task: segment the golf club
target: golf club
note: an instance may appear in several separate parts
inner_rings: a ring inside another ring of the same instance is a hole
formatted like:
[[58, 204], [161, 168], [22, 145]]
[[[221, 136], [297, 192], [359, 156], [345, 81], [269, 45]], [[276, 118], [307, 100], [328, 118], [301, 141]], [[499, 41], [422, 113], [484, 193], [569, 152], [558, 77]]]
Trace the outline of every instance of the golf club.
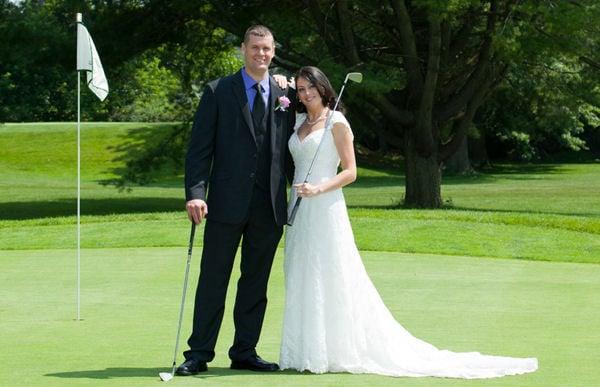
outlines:
[[188, 251], [187, 261], [185, 273], [183, 289], [181, 302], [180, 309], [178, 326], [175, 345], [175, 348], [171, 373], [165, 372], [159, 373], [159, 376], [162, 381], [168, 382], [174, 377], [176, 368], [176, 359], [178, 351], [178, 346], [180, 337], [180, 333], [183, 315], [185, 301], [187, 288], [188, 278], [191, 259], [194, 239], [195, 234], [196, 224], [192, 221]]
[[[325, 125], [325, 130], [327, 130], [333, 115], [336, 110], [348, 80], [357, 83], [361, 83], [363, 78], [362, 73], [356, 72], [347, 73], [347, 74], [333, 109], [329, 113]], [[303, 197], [297, 197], [294, 205], [290, 215], [289, 214], [287, 225], [292, 226], [301, 201]], [[305, 178], [303, 183], [307, 183], [310, 175], [312, 172], [313, 166], [319, 152], [323, 139], [321, 139], [312, 160], [307, 174]]]

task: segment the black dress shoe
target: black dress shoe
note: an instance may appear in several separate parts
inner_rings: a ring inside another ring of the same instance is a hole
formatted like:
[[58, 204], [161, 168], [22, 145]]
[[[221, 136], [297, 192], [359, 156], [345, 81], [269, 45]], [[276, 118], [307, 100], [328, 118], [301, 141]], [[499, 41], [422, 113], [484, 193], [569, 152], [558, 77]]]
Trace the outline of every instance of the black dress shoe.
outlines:
[[187, 360], [178, 367], [175, 373], [180, 376], [186, 376], [198, 374], [199, 372], [203, 372], [207, 371], [207, 367], [206, 362], [201, 361], [197, 359], [191, 359]]
[[279, 370], [279, 366], [275, 363], [268, 362], [261, 359], [258, 355], [254, 355], [242, 361], [232, 361], [230, 369], [243, 370], [247, 370], [263, 372], [271, 372]]

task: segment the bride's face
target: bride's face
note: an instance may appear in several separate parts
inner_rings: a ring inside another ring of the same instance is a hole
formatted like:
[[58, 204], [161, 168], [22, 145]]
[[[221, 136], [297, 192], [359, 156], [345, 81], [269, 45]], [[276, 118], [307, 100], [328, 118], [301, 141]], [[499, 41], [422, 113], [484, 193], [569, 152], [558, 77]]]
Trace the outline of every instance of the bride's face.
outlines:
[[318, 90], [318, 88], [307, 79], [302, 77], [298, 77], [296, 84], [297, 88], [297, 93], [300, 100], [304, 105], [307, 109], [314, 108], [323, 108], [322, 97]]

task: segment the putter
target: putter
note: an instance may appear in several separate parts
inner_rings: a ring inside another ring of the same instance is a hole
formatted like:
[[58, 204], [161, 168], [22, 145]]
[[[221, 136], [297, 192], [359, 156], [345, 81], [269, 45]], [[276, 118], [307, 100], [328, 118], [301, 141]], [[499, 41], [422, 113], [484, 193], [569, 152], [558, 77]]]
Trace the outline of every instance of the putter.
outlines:
[[167, 372], [163, 372], [159, 373], [159, 376], [162, 381], [168, 382], [174, 377], [176, 369], [176, 359], [178, 351], [178, 346], [180, 337], [180, 333], [183, 315], [185, 301], [187, 288], [188, 278], [191, 259], [194, 239], [195, 233], [196, 224], [192, 221], [188, 251], [187, 261], [185, 273], [183, 289], [181, 302], [180, 309], [178, 326], [175, 345], [175, 348], [171, 373]]
[[[335, 104], [333, 110], [329, 112], [325, 125], [325, 129], [328, 128], [334, 112], [335, 112], [344, 90], [347, 82], [349, 80], [356, 83], [361, 83], [363, 78], [362, 73], [356, 72], [347, 73], [347, 74], [343, 83], [342, 87]], [[292, 226], [301, 201], [303, 197], [297, 197], [292, 210], [291, 214], [289, 215], [287, 225]], [[307, 183], [310, 176], [312, 172], [313, 166], [318, 154], [322, 143], [322, 139], [321, 139], [312, 160], [307, 174], [303, 182], [303, 183]]]

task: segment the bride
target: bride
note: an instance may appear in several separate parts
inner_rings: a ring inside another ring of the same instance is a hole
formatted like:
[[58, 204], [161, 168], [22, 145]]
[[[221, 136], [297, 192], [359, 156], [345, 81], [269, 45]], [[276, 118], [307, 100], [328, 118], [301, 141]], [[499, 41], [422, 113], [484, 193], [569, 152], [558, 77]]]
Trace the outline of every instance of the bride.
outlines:
[[[289, 140], [289, 148], [294, 160], [295, 174], [290, 205], [294, 203], [296, 195], [303, 198], [293, 225], [287, 228], [284, 263], [286, 296], [280, 359], [281, 368], [317, 373], [332, 372], [371, 373], [394, 376], [430, 376], [464, 378], [487, 378], [531, 372], [537, 370], [537, 358], [513, 358], [484, 355], [476, 352], [456, 353], [439, 349], [413, 336], [398, 323], [386, 307], [368, 276], [356, 247], [341, 188], [356, 179], [356, 166], [353, 145], [353, 136], [349, 123], [340, 111], [331, 112], [335, 102], [335, 93], [328, 79], [317, 67], [302, 67], [295, 78], [299, 102], [295, 131]], [[302, 184], [318, 145], [323, 141], [308, 183]], [[333, 114], [329, 127], [324, 127], [327, 114]], [[341, 172], [337, 172], [341, 161]]]

